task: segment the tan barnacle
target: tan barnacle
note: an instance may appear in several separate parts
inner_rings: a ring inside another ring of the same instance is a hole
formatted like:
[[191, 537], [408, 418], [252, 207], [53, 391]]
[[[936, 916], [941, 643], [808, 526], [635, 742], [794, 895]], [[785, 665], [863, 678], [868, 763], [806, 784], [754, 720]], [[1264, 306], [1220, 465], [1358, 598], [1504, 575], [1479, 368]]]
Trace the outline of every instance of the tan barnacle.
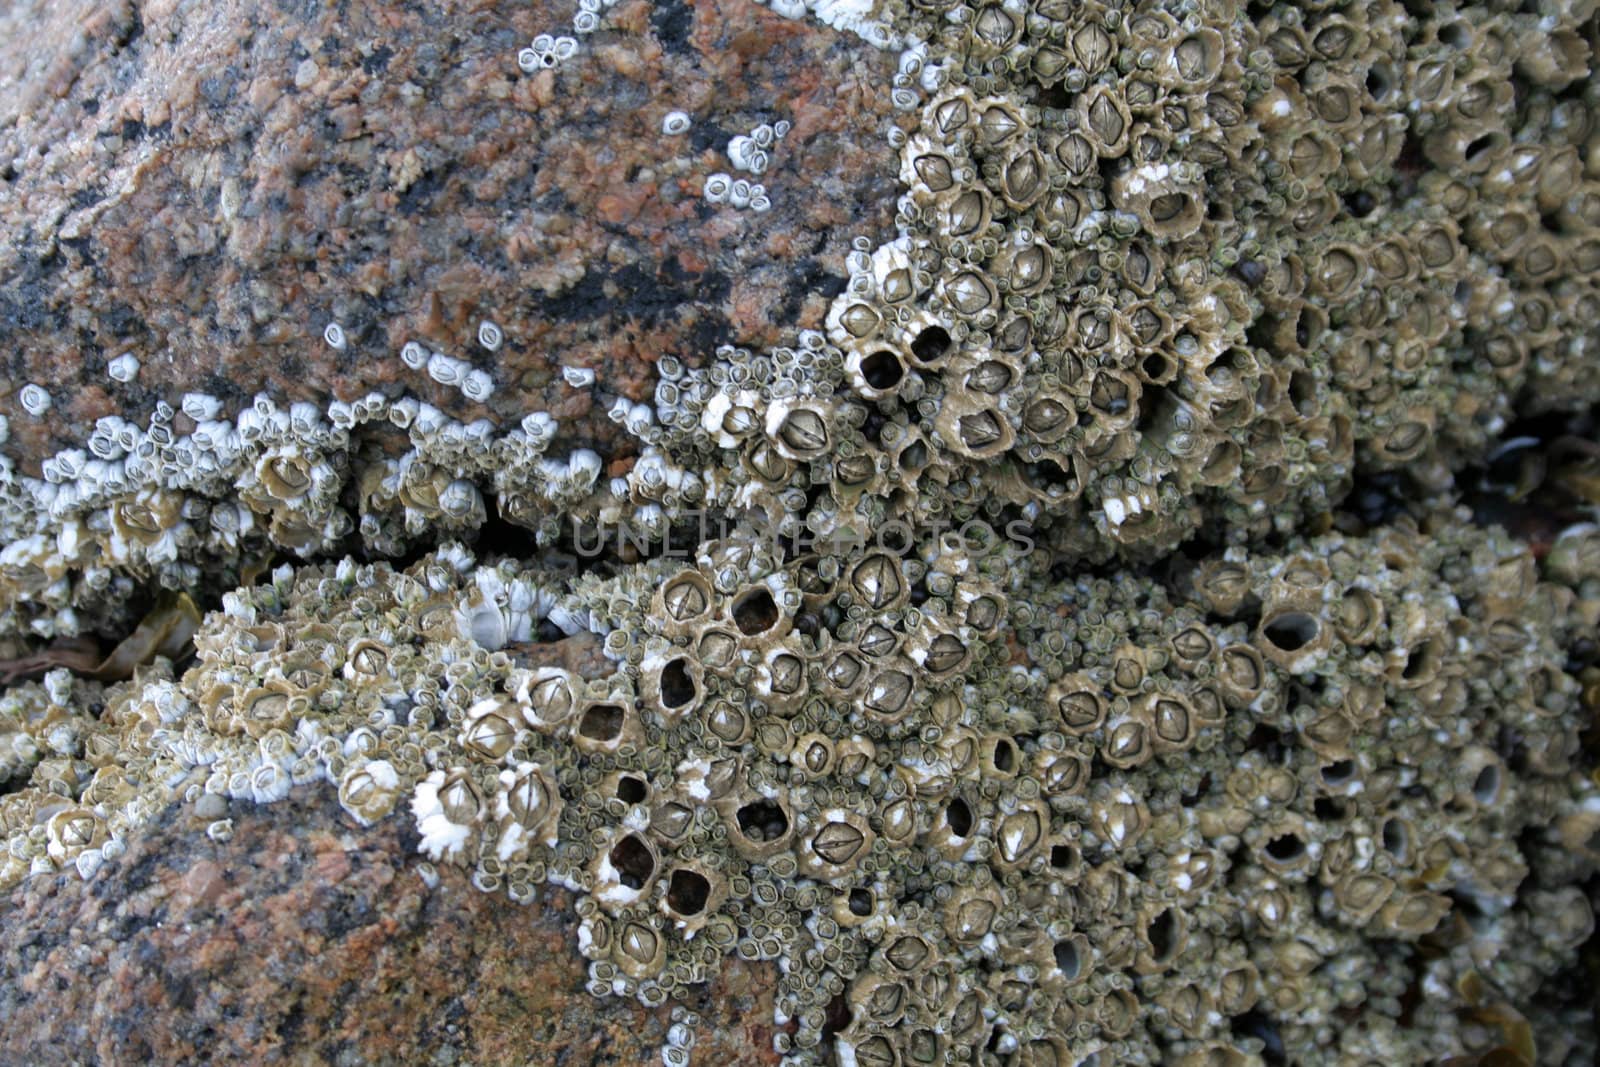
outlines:
[[459, 742], [466, 751], [477, 759], [496, 762], [503, 758], [517, 742], [522, 731], [517, 722], [519, 717], [512, 701], [491, 696], [474, 704], [466, 712], [466, 722], [459, 735]]
[[848, 587], [853, 597], [876, 616], [896, 610], [903, 604], [908, 594], [908, 586], [902, 573], [899, 560], [885, 552], [875, 552], [867, 555], [852, 567], [847, 576]]
[[899, 722], [910, 713], [915, 704], [914, 696], [917, 690], [913, 663], [905, 657], [895, 655], [882, 664], [876, 664], [867, 669], [867, 678], [861, 697], [864, 708], [874, 719], [886, 723]]
[[1014, 811], [998, 813], [993, 833], [996, 846], [995, 862], [1001, 870], [1014, 869], [1026, 866], [1040, 853], [1050, 826], [1049, 811], [1041, 801], [1026, 801], [1017, 805]]
[[761, 862], [789, 849], [794, 833], [794, 821], [790, 815], [787, 794], [776, 790], [771, 796], [754, 793], [738, 793], [719, 799], [715, 805], [728, 828], [728, 836], [738, 854], [752, 862]]
[[518, 684], [515, 695], [524, 719], [530, 727], [541, 733], [550, 734], [564, 726], [572, 717], [579, 703], [575, 694], [574, 679], [567, 671], [547, 667], [537, 669], [524, 675]]
[[931, 823], [920, 837], [919, 843], [952, 859], [959, 860], [966, 858], [975, 841], [984, 835], [987, 825], [983, 811], [960, 790], [943, 798], [936, 808]]
[[1341, 640], [1347, 645], [1354, 646], [1369, 644], [1374, 641], [1385, 620], [1385, 614], [1382, 602], [1373, 591], [1360, 586], [1352, 586], [1345, 591], [1338, 606], [1335, 621], [1335, 627]]
[[1139, 717], [1148, 724], [1149, 739], [1156, 754], [1169, 754], [1187, 749], [1195, 743], [1201, 723], [1188, 699], [1180, 691], [1148, 693], [1137, 700]]
[[135, 495], [117, 499], [110, 507], [110, 536], [107, 547], [112, 558], [124, 562], [133, 562], [136, 553], [151, 562], [175, 560], [179, 551], [178, 535], [184, 523], [181, 513], [184, 497], [180, 494], [147, 487]]
[[46, 851], [50, 858], [59, 864], [69, 863], [88, 850], [99, 849], [109, 837], [108, 829], [104, 818], [85, 807], [65, 807], [51, 815], [46, 825], [47, 842]]
[[834, 883], [848, 877], [871, 850], [876, 836], [865, 817], [858, 813], [830, 807], [815, 815], [810, 828], [801, 837], [797, 853], [801, 869], [806, 875]]
[[947, 447], [959, 454], [974, 459], [993, 458], [1011, 447], [1015, 436], [1010, 422], [998, 407], [978, 394], [965, 394], [945, 402], [934, 422], [940, 438]]
[[370, 827], [389, 815], [397, 804], [401, 788], [400, 779], [392, 763], [387, 760], [364, 760], [350, 762], [339, 781], [338, 796], [341, 807], [362, 825]]
[[1051, 685], [1046, 694], [1046, 701], [1059, 718], [1062, 727], [1069, 735], [1084, 735], [1098, 729], [1106, 721], [1107, 705], [1100, 686], [1084, 673], [1065, 676]]
[[484, 814], [484, 805], [480, 791], [465, 768], [434, 771], [415, 786], [411, 807], [421, 839], [419, 847], [433, 859], [466, 862], [469, 843]]
[[657, 591], [652, 617], [662, 622], [664, 631], [671, 635], [690, 632], [708, 613], [713, 601], [710, 585], [698, 571], [690, 569], [682, 572], [663, 583]]
[[773, 447], [786, 459], [804, 461], [824, 456], [831, 449], [833, 441], [828, 410], [819, 405], [807, 402], [774, 401], [768, 408], [766, 416], [766, 434]]
[[286, 681], [270, 680], [263, 685], [248, 691], [234, 700], [233, 715], [218, 720], [223, 732], [243, 732], [258, 740], [272, 730], [289, 730], [297, 720], [309, 710], [309, 700]]
[[1128, 787], [1108, 787], [1096, 788], [1091, 807], [1091, 824], [1098, 837], [1113, 849], [1131, 849], [1150, 826], [1150, 814], [1142, 798]]
[[591, 864], [594, 881], [592, 895], [601, 906], [614, 914], [644, 898], [659, 872], [660, 862], [656, 849], [647, 836], [622, 827], [614, 833], [609, 842], [600, 846]]
[[715, 673], [725, 673], [733, 669], [739, 658], [741, 642], [737, 634], [723, 628], [710, 628], [701, 635], [697, 645], [698, 658], [704, 668]]
[[[993, 282], [984, 274], [975, 271], [965, 270], [941, 279], [936, 288], [945, 303], [956, 312], [959, 319], [972, 320], [980, 325], [993, 320], [999, 310], [999, 296]], [[959, 197], [951, 207], [951, 226], [974, 231], [986, 225], [988, 211], [986, 203], [969, 201]], [[976, 197], [977, 193], [973, 191], [970, 195]]]
[[1417, 891], [1392, 896], [1378, 911], [1376, 921], [1388, 936], [1403, 940], [1413, 941], [1433, 931], [1453, 907], [1450, 898], [1436, 893]]
[[1395, 891], [1395, 884], [1391, 879], [1371, 872], [1350, 871], [1333, 887], [1333, 900], [1343, 916], [1356, 925], [1365, 924], [1385, 905]]
[[619, 970], [629, 977], [637, 979], [651, 978], [660, 974], [666, 962], [667, 937], [660, 927], [660, 918], [652, 917], [648, 920], [632, 919], [619, 923], [613, 939], [611, 958]]
[[959, 634], [926, 620], [908, 640], [906, 651], [911, 660], [936, 679], [953, 676], [963, 669], [971, 659], [971, 649]]
[[836, 753], [834, 741], [825, 734], [813, 732], [797, 738], [789, 755], [789, 763], [811, 778], [819, 778], [825, 776], [833, 769]]
[[999, 920], [1003, 919], [1004, 901], [997, 885], [991, 881], [980, 886], [976, 884], [959, 887], [942, 909], [944, 931], [957, 946], [967, 947], [977, 945], [990, 935]]

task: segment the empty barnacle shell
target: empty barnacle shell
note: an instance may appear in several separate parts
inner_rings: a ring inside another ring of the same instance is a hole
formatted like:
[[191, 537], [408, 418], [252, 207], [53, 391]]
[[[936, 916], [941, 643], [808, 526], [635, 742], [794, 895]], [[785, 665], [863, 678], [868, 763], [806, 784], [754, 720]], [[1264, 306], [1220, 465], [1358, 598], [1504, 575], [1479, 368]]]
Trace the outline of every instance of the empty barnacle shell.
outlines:
[[1313, 668], [1325, 656], [1333, 638], [1332, 627], [1325, 624], [1320, 616], [1288, 604], [1269, 604], [1264, 609], [1254, 642], [1256, 649], [1266, 657], [1292, 673], [1303, 673]]
[[866, 347], [852, 346], [846, 358], [846, 368], [856, 389], [862, 396], [875, 400], [894, 396], [907, 378], [905, 355], [896, 349], [884, 344], [874, 344]]
[[677, 928], [686, 932], [698, 931], [720, 910], [728, 895], [728, 878], [720, 872], [700, 864], [687, 864], [674, 867], [667, 876], [666, 889], [660, 903], [663, 914], [673, 921]]
[[614, 914], [643, 898], [652, 886], [659, 872], [660, 860], [656, 849], [647, 836], [624, 828], [616, 833], [598, 849], [590, 867], [594, 880], [593, 897], [603, 907]]
[[738, 854], [752, 862], [760, 862], [789, 849], [794, 836], [794, 821], [791, 817], [786, 794], [777, 791], [773, 796], [744, 793], [724, 797], [716, 802], [716, 807], [728, 829], [728, 837]]
[[391, 813], [397, 804], [400, 792], [400, 779], [392, 763], [386, 760], [368, 760], [349, 764], [339, 781], [338, 794], [340, 805], [363, 826], [371, 826]]
[[593, 753], [615, 752], [623, 745], [635, 742], [641, 732], [637, 710], [630, 702], [619, 698], [600, 698], [587, 704], [571, 726], [573, 742], [580, 750]]
[[747, 644], [756, 640], [767, 641], [779, 640], [790, 630], [793, 620], [783, 609], [770, 586], [764, 583], [747, 587], [727, 601], [726, 616]]
[[703, 691], [702, 669], [697, 659], [687, 654], [649, 656], [640, 665], [640, 697], [668, 723], [677, 722], [694, 711]]

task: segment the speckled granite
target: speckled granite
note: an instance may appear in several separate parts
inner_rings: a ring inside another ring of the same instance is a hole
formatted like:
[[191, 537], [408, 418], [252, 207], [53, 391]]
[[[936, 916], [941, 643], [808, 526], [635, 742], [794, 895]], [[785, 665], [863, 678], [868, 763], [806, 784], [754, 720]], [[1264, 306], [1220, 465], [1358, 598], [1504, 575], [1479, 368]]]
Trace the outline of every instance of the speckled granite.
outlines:
[[[370, 830], [358, 829], [324, 786], [270, 806], [233, 805], [233, 840], [215, 844], [180, 805], [87, 884], [74, 874], [30, 881], [0, 905], [0, 1064], [35, 1067], [52, 1064], [442, 1064], [635, 1065], [658, 1063], [670, 1009], [648, 1010], [631, 1000], [597, 1001], [584, 991], [585, 963], [573, 949], [576, 921], [564, 890], [547, 890], [543, 900], [525, 907], [477, 891], [450, 869], [430, 891], [420, 876], [411, 821], [393, 818]], [[686, 1006], [701, 1014], [695, 1062], [722, 1065], [771, 1063], [773, 966], [729, 960], [717, 982]]]
[[[0, 412], [11, 420], [9, 451], [31, 475], [45, 455], [87, 439], [95, 418], [115, 412], [141, 423], [156, 402], [196, 389], [226, 398], [230, 411], [268, 385], [294, 400], [411, 391], [463, 421], [549, 410], [573, 440], [609, 452], [613, 430], [599, 393], [642, 399], [654, 385], [653, 361], [669, 352], [695, 364], [718, 344], [772, 345], [779, 326], [819, 326], [852, 235], [886, 236], [898, 187], [881, 157], [892, 57], [810, 21], [789, 21], [745, 0], [624, 0], [573, 62], [526, 77], [515, 56], [536, 34], [570, 32], [571, 4], [374, 5], [47, 2], [23, 0], [0, 9]], [[724, 152], [729, 137], [781, 118], [794, 123], [764, 178], [775, 208], [765, 215], [708, 206], [698, 195], [704, 175], [731, 169]], [[498, 389], [485, 407], [403, 365], [397, 351], [413, 338], [492, 370]], [[49, 387], [56, 403], [44, 420], [24, 414], [17, 393], [30, 380]], [[135, 383], [112, 382], [106, 363], [126, 351], [143, 363]], [[503, 327], [507, 342], [492, 356], [474, 341], [483, 318]], [[596, 390], [564, 387], [560, 366], [597, 369]], [[674, 109], [693, 116], [689, 133], [665, 138], [660, 123]], [[337, 320], [351, 337], [343, 353], [320, 342], [326, 323]]]

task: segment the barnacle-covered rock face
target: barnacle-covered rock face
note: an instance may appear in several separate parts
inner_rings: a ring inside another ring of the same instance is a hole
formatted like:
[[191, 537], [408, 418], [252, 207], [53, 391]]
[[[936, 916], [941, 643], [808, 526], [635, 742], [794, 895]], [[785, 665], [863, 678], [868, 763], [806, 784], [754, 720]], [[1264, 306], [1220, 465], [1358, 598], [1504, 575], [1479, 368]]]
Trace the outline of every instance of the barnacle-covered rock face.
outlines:
[[[259, 398], [238, 413], [199, 393], [158, 405], [145, 427], [113, 416], [30, 480], [0, 455], [0, 637], [56, 638], [123, 623], [141, 583], [175, 589], [246, 576], [195, 636], [196, 661], [179, 674], [162, 658], [113, 685], [56, 671], [0, 693], [0, 887], [69, 866], [89, 878], [178, 790], [225, 840], [224, 798], [264, 803], [324, 780], [357, 825], [409, 818], [428, 863], [461, 866], [478, 888], [524, 903], [546, 882], [574, 890], [590, 992], [659, 1004], [710, 977], [728, 954], [780, 962], [776, 1048], [796, 1064], [1588, 1062], [1596, 1044], [1559, 989], [1591, 932], [1600, 811], [1591, 726], [1599, 703], [1600, 537], [1584, 523], [1524, 546], [1456, 506], [1452, 479], [1518, 419], [1600, 400], [1592, 333], [1600, 317], [1593, 11], [1349, 4], [883, 3], [773, 5], [899, 48], [888, 151], [902, 187], [892, 233], [853, 242], [845, 279], [779, 347], [655, 355], [655, 394], [620, 388], [603, 442], [544, 411], [466, 422], [393, 389], [323, 406]], [[1571, 441], [1558, 474], [1586, 508], [1600, 500], [1593, 444]], [[486, 399], [464, 361], [411, 344], [402, 362]], [[711, 176], [705, 206], [762, 209], [744, 179]], [[524, 539], [534, 562], [478, 556], [458, 542], [487, 528], [497, 550]], [[779, 133], [736, 139], [735, 168], [760, 173]], [[273, 551], [307, 561], [265, 571]], [[494, 390], [501, 417], [522, 394]]]
[[[177, 788], [201, 810], [225, 797], [269, 803], [294, 784], [328, 780], [356, 823], [409, 817], [429, 860], [468, 867], [476, 886], [526, 901], [546, 881], [575, 888], [591, 990], [659, 1002], [713, 974], [726, 953], [784, 961], [778, 1000], [796, 1063], [824, 1054], [886, 1064], [948, 1054], [977, 1062], [997, 1047], [1067, 1063], [1108, 1049], [1127, 1062], [1313, 1048], [1322, 1032], [1339, 1033], [1329, 1058], [1382, 1058], [1420, 1042], [1440, 1056], [1484, 1053], [1496, 1037], [1471, 1023], [1490, 963], [1497, 998], [1523, 1006], [1594, 922], [1579, 882], [1593, 872], [1599, 792], [1577, 771], [1586, 694], [1564, 651], [1575, 629], [1594, 626], [1600, 571], [1593, 530], [1574, 529], [1538, 565], [1510, 539], [1443, 521], [1191, 560], [1165, 578], [1060, 577], [1044, 554], [976, 530], [843, 559], [823, 555], [790, 565], [747, 529], [703, 546], [697, 560], [636, 563], [607, 577], [484, 562], [455, 545], [397, 572], [384, 565], [280, 568], [267, 583], [232, 592], [200, 632], [197, 663], [175, 680], [162, 662], [110, 688], [59, 672], [0, 697], [8, 793], [0, 800], [8, 882], [67, 866], [91, 875]], [[488, 650], [459, 606], [483, 602], [485, 588], [527, 605], [546, 637]], [[564, 646], [598, 638], [603, 657], [565, 657]], [[1419, 981], [1433, 991], [1402, 1015], [1402, 997]]]

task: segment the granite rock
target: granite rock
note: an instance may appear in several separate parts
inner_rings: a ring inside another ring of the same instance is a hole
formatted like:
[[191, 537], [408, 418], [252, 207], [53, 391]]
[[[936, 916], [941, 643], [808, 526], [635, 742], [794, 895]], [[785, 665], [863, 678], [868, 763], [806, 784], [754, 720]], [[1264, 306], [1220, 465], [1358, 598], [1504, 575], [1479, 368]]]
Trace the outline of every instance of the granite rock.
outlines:
[[[272, 805], [233, 804], [231, 841], [215, 842], [182, 804], [173, 807], [91, 882], [72, 874], [27, 882], [0, 907], [0, 1018], [5, 1020], [0, 1064], [449, 1064], [634, 1065], [657, 1062], [671, 1022], [669, 1007], [652, 1011], [622, 997], [598, 1001], [584, 991], [585, 963], [572, 948], [577, 923], [564, 890], [550, 889], [528, 907], [475, 891], [458, 870], [442, 870], [433, 889], [425, 885], [410, 820], [387, 820], [372, 830], [359, 829], [324, 786]], [[695, 1054], [698, 1063], [772, 1064], [774, 966], [729, 960], [718, 980], [682, 1007], [700, 1013]]]

